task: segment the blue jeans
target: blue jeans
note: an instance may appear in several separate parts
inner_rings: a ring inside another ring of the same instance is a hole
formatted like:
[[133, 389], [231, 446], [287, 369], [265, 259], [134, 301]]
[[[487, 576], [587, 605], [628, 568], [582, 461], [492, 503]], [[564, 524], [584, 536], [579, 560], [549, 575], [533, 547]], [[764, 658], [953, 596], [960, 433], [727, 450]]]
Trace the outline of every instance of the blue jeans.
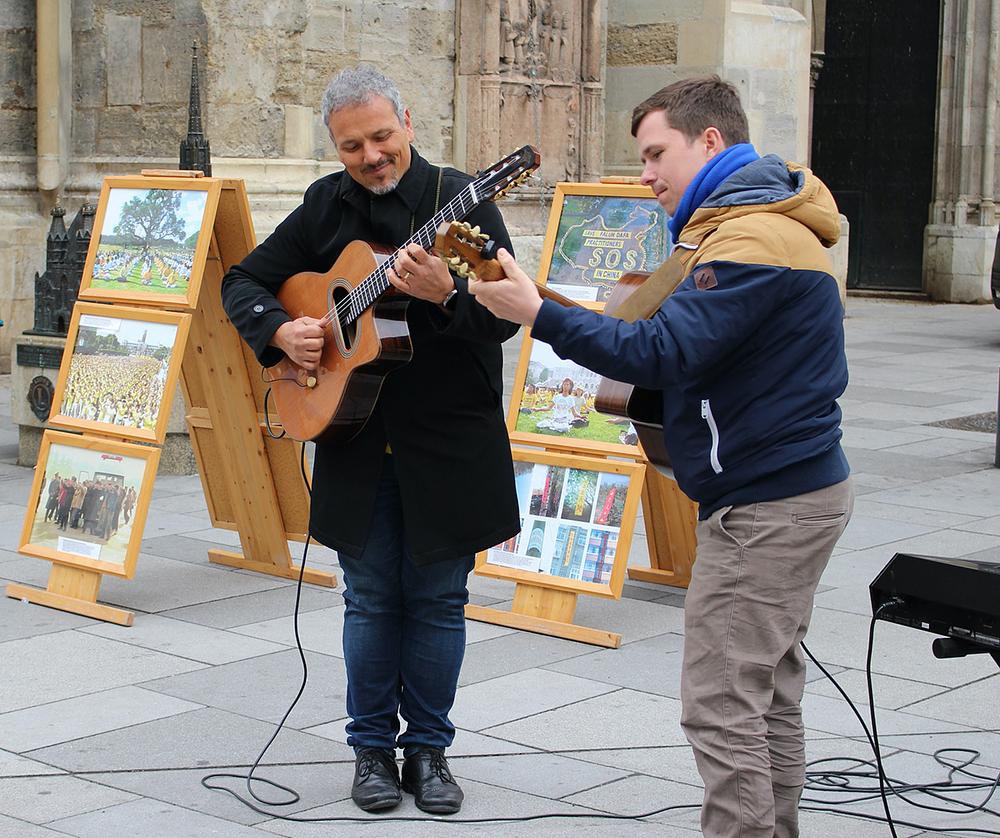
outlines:
[[[420, 566], [414, 565], [405, 549], [401, 500], [391, 456], [385, 457], [367, 542], [360, 556], [338, 555], [346, 588], [343, 642], [347, 676], [348, 745], [355, 747], [402, 748], [407, 756], [420, 746], [446, 749], [453, 741], [455, 729], [447, 716], [453, 704], [465, 648], [464, 607], [468, 600], [467, 578], [475, 563], [472, 556]], [[401, 717], [407, 722], [406, 731], [398, 737]]]

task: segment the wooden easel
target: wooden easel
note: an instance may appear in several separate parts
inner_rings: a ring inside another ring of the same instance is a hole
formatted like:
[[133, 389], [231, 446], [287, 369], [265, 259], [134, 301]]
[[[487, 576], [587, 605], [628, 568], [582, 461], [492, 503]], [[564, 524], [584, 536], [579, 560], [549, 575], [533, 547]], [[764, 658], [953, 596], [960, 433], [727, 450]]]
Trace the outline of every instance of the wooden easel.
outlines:
[[654, 467], [648, 465], [642, 496], [642, 503], [650, 564], [649, 568], [629, 566], [627, 573], [629, 579], [681, 587], [689, 585], [697, 544], [696, 531], [698, 505], [681, 492], [675, 481], [660, 472]]
[[5, 594], [10, 597], [124, 626], [132, 626], [134, 618], [134, 612], [99, 603], [97, 599], [102, 576], [101, 572], [74, 567], [53, 562], [46, 589], [39, 589], [17, 583], [8, 583]]
[[[211, 562], [292, 579], [299, 577], [300, 568], [292, 562], [287, 541], [305, 541], [308, 533], [309, 491], [300, 471], [301, 445], [289, 439], [272, 439], [267, 432], [269, 418], [263, 414], [265, 388], [258, 363], [230, 323], [221, 303], [221, 283], [226, 271], [254, 248], [255, 241], [245, 186], [241, 180], [224, 180], [201, 290], [182, 366], [182, 385], [189, 410], [187, 420], [213, 526], [238, 532], [243, 553], [216, 549], [208, 551]], [[328, 587], [337, 586], [336, 576], [330, 572], [307, 568], [303, 574], [304, 581]], [[276, 432], [281, 430], [276, 416], [270, 416], [270, 427]]]
[[[254, 248], [255, 240], [245, 186], [241, 180], [223, 180], [215, 218], [206, 217], [202, 235], [211, 235], [208, 252], [181, 366], [181, 384], [189, 410], [186, 418], [213, 526], [238, 532], [243, 552], [214, 549], [207, 552], [211, 562], [291, 579], [299, 578], [300, 567], [293, 563], [287, 541], [305, 541], [308, 535], [309, 487], [300, 467], [301, 446], [290, 439], [272, 439], [266, 429], [281, 429], [276, 417], [263, 414], [265, 391], [260, 367], [229, 321], [221, 304], [221, 284], [226, 271]], [[7, 596], [125, 626], [132, 625], [134, 614], [129, 611], [96, 602], [104, 570], [75, 566], [48, 555], [53, 563], [46, 590], [14, 583], [7, 585]], [[146, 169], [142, 174], [153, 188], [161, 185], [156, 180], [199, 177], [201, 173]], [[337, 586], [336, 576], [328, 571], [307, 569], [301, 574], [304, 581], [327, 587]], [[83, 436], [110, 441], [110, 436], [85, 432]], [[110, 571], [131, 579], [135, 562], [122, 573]]]
[[472, 619], [609, 648], [618, 648], [621, 643], [621, 635], [617, 633], [578, 625], [573, 622], [578, 596], [576, 592], [517, 582], [510, 612], [470, 604], [466, 606], [466, 618]]

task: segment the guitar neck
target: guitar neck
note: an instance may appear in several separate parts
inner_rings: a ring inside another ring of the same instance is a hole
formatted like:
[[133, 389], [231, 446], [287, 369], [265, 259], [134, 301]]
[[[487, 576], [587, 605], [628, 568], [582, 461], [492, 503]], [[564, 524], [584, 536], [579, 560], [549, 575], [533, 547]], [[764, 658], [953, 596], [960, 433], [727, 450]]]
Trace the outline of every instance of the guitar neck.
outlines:
[[[483, 202], [477, 197], [474, 183], [470, 183], [399, 247], [403, 249], [410, 244], [417, 244], [425, 250], [430, 250], [434, 242], [437, 228], [445, 220], [465, 218], [476, 206]], [[381, 297], [391, 286], [387, 273], [392, 264], [392, 260], [387, 259], [348, 294], [349, 308], [342, 320], [347, 323], [353, 322]]]

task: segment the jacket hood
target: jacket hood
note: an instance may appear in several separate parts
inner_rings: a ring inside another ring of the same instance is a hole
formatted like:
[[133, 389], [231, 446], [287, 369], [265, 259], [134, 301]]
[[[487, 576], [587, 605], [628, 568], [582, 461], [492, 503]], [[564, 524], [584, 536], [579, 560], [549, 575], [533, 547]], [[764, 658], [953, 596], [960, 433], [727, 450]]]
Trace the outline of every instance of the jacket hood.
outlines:
[[776, 155], [768, 155], [745, 166], [724, 181], [702, 204], [692, 215], [680, 238], [698, 240], [725, 221], [753, 213], [768, 212], [783, 214], [804, 225], [828, 248], [836, 243], [840, 234], [840, 221], [837, 206], [827, 186], [807, 168], [798, 164], [784, 161]]

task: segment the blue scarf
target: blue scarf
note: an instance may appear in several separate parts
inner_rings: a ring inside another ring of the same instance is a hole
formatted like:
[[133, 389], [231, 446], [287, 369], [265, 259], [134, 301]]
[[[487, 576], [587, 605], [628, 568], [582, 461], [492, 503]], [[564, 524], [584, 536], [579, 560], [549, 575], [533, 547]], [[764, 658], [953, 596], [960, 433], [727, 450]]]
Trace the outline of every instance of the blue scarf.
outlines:
[[700, 170], [686, 189], [673, 216], [669, 219], [668, 226], [674, 244], [678, 241], [680, 234], [692, 215], [722, 182], [745, 165], [760, 158], [752, 144], [741, 143], [730, 146], [707, 162]]

